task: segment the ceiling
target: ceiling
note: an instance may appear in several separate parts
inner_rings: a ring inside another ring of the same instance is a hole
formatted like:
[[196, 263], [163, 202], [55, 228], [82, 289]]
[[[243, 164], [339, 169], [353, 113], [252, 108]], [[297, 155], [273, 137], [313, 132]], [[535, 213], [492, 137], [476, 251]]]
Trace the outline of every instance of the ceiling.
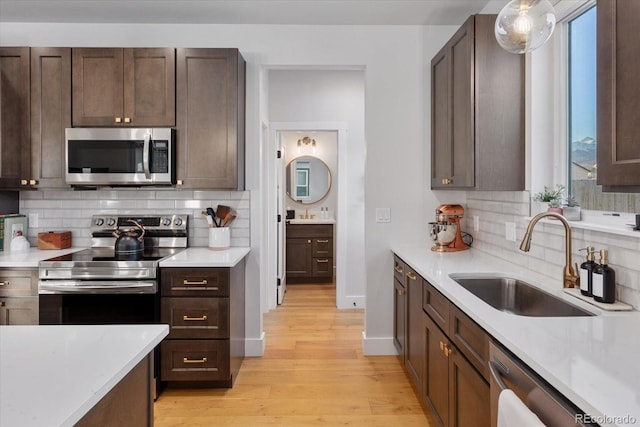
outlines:
[[288, 24], [313, 25], [459, 25], [471, 14], [480, 12], [491, 0], [0, 0], [0, 22], [102, 23], [166, 23], [189, 24]]

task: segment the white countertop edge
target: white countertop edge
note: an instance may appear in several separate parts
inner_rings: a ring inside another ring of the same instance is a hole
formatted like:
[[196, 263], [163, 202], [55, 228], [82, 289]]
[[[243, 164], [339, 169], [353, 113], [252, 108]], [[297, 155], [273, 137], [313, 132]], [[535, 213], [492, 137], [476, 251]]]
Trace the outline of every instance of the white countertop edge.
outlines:
[[295, 225], [296, 224], [335, 224], [337, 220], [333, 219], [324, 219], [320, 218], [316, 219], [315, 218], [313, 219], [291, 219], [287, 220], [286, 219], [287, 223]]
[[182, 267], [234, 267], [251, 252], [249, 247], [232, 247], [222, 250], [213, 250], [206, 247], [190, 247], [181, 252], [160, 261], [159, 265], [161, 268]]
[[32, 246], [29, 251], [21, 252], [0, 251], [0, 268], [37, 268], [40, 261], [64, 255], [86, 249], [85, 247], [72, 247], [64, 249], [54, 250], [42, 250]]
[[[640, 404], [636, 403], [634, 408], [613, 408], [617, 403], [609, 406], [602, 404], [602, 400], [594, 396], [604, 397], [605, 392], [598, 394], [597, 390], [576, 390], [563, 380], [557, 372], [552, 372], [553, 366], [541, 363], [526, 346], [536, 342], [523, 337], [526, 330], [567, 328], [571, 325], [587, 325], [599, 318], [609, 318], [616, 319], [631, 325], [637, 325], [640, 320], [640, 312], [609, 312], [577, 299], [550, 285], [554, 281], [506, 261], [476, 250], [442, 254], [433, 252], [427, 247], [392, 246], [392, 252], [396, 254], [421, 276], [430, 283], [477, 323], [496, 340], [520, 359], [584, 412], [595, 417], [624, 415], [630, 412], [633, 416], [640, 417]], [[562, 318], [517, 316], [502, 312], [485, 303], [448, 277], [450, 273], [498, 274], [524, 280], [572, 304], [598, 315], [594, 317]], [[466, 261], [455, 263], [454, 271], [429, 271], [424, 267], [432, 264], [434, 259], [446, 259], [445, 263], [451, 263], [456, 254], [462, 254], [457, 259]], [[468, 258], [473, 258], [473, 266], [469, 269]], [[423, 258], [433, 260], [422, 263]], [[630, 384], [631, 388], [639, 386], [635, 384]], [[421, 261], [416, 262], [418, 254]]]

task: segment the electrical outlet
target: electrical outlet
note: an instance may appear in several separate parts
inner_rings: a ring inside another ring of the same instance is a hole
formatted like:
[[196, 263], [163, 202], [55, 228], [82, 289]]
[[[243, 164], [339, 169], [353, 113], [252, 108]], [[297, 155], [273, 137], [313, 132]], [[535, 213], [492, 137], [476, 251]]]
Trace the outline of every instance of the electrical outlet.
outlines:
[[390, 218], [390, 208], [376, 208], [376, 222], [379, 223], [388, 223], [391, 221]]
[[39, 227], [38, 222], [39, 218], [38, 213], [29, 213], [28, 216], [28, 226], [31, 228], [37, 228]]
[[515, 242], [516, 240], [516, 224], [512, 222], [506, 222], [505, 225], [505, 236], [507, 241], [511, 241]]
[[480, 227], [480, 225], [479, 216], [475, 215], [477, 216], [473, 216], [473, 225], [474, 231], [479, 231]]

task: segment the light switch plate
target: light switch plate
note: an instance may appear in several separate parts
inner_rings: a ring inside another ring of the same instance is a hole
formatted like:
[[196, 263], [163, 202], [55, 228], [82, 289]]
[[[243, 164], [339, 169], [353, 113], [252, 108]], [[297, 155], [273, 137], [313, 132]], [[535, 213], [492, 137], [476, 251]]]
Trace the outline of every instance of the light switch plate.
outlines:
[[388, 223], [391, 221], [390, 216], [390, 208], [376, 208], [376, 222], [379, 223]]

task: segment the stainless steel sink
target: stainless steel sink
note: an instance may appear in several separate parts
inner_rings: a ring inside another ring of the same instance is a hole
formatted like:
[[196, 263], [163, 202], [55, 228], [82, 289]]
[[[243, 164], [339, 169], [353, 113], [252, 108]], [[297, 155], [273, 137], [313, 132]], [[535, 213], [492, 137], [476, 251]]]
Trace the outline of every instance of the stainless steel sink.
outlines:
[[451, 278], [480, 299], [495, 308], [504, 312], [522, 316], [545, 317], [592, 316], [595, 315], [537, 288], [523, 281], [507, 277], [475, 277], [450, 275]]

